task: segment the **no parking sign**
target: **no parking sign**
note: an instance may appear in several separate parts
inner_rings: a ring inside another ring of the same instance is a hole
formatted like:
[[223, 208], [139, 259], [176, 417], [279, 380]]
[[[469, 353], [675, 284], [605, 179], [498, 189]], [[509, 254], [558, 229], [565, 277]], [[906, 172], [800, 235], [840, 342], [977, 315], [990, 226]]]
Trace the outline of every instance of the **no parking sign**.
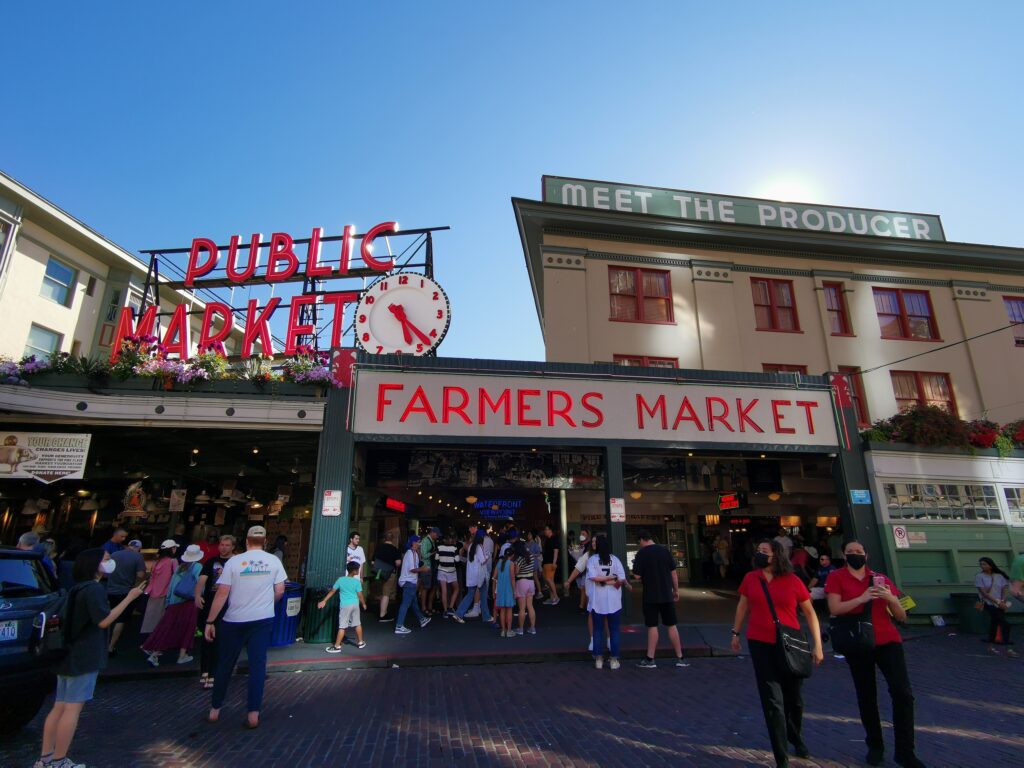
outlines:
[[909, 539], [907, 530], [905, 526], [897, 525], [893, 527], [893, 533], [896, 549], [906, 549], [910, 547]]

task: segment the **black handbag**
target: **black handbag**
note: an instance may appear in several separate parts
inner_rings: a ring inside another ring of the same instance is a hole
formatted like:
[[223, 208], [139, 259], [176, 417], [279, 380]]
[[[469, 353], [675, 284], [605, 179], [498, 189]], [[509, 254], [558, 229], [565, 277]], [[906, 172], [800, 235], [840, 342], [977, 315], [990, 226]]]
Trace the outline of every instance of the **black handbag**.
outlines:
[[809, 678], [813, 670], [813, 662], [810, 642], [803, 630], [790, 627], [781, 623], [777, 615], [767, 584], [764, 579], [760, 579], [763, 590], [776, 627], [776, 646], [783, 665], [792, 676], [799, 678]]
[[834, 652], [845, 656], [860, 655], [871, 652], [875, 647], [875, 635], [872, 618], [872, 601], [868, 601], [860, 612], [830, 617], [829, 626], [829, 634]]

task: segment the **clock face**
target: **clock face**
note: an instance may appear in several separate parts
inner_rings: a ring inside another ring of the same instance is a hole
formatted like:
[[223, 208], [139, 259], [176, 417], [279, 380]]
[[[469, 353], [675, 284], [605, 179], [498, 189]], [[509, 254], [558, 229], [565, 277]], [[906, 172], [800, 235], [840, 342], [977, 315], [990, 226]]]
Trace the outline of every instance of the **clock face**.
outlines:
[[398, 272], [378, 279], [367, 288], [356, 308], [355, 329], [357, 342], [365, 351], [375, 354], [407, 354], [417, 356], [424, 355], [436, 348], [446, 334], [450, 320], [450, 306], [446, 295], [441, 287], [431, 279], [419, 274]]

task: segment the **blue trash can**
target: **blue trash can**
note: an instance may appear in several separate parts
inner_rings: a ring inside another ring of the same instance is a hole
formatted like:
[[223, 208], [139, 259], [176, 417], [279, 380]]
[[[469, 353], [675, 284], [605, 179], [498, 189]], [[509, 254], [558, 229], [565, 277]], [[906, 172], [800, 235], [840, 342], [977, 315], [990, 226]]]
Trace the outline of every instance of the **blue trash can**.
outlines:
[[303, 586], [295, 582], [286, 582], [284, 595], [281, 600], [276, 603], [274, 621], [270, 646], [279, 647], [293, 644], [296, 638], [301, 614]]

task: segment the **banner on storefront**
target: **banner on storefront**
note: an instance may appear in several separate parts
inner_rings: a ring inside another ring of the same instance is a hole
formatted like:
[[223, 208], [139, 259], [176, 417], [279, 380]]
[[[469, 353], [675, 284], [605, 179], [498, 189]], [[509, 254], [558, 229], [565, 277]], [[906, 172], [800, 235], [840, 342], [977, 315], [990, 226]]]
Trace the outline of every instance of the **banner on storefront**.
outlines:
[[834, 448], [838, 443], [829, 391], [820, 390], [723, 386], [692, 383], [661, 383], [558, 378], [502, 377], [462, 374], [371, 371], [357, 371], [354, 432], [358, 434], [414, 435], [444, 437], [532, 437], [548, 439], [679, 440], [708, 443]]
[[82, 479], [92, 437], [88, 434], [3, 432], [0, 448], [0, 479], [32, 478], [47, 484], [64, 479]]

